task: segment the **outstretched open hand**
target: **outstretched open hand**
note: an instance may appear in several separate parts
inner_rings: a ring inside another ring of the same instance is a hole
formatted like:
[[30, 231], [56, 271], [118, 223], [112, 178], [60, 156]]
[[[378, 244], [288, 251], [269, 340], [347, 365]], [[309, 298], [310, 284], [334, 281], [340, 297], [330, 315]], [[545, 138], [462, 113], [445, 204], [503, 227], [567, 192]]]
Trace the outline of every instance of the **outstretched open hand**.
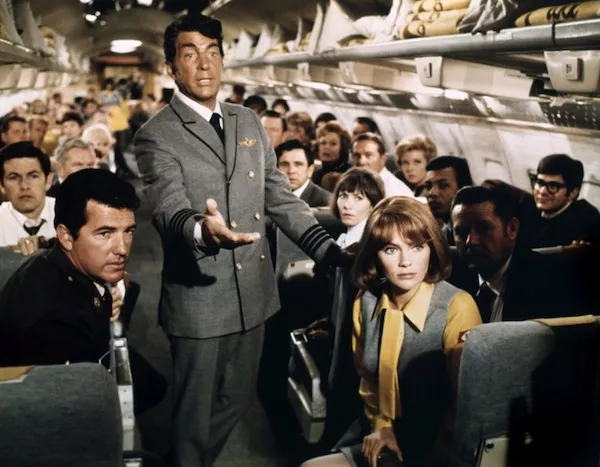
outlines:
[[218, 210], [217, 202], [210, 197], [206, 202], [207, 207], [202, 224], [202, 237], [207, 246], [212, 247], [229, 249], [233, 249], [240, 246], [252, 243], [260, 239], [260, 234], [256, 232], [250, 233], [234, 232], [228, 228], [222, 215]]

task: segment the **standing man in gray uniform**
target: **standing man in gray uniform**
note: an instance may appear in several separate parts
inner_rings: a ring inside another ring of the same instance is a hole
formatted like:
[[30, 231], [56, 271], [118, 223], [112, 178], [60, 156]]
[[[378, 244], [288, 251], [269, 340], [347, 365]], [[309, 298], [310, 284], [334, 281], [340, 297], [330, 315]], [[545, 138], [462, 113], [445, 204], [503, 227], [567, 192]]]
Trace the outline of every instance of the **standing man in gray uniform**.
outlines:
[[153, 211], [153, 222], [162, 239], [164, 258], [159, 316], [162, 327], [169, 336], [174, 369], [173, 462], [175, 466], [212, 466], [228, 436], [249, 405], [254, 393], [264, 331], [264, 322], [280, 308], [265, 230], [266, 214], [315, 261], [334, 264], [340, 260], [340, 250], [311, 214], [307, 206], [290, 191], [289, 181], [276, 169], [276, 158], [268, 137], [255, 114], [250, 109], [217, 101], [223, 66], [222, 27], [220, 21], [198, 14], [189, 14], [176, 19], [165, 31], [164, 44], [167, 70], [180, 89], [169, 104], [136, 133], [135, 152]]

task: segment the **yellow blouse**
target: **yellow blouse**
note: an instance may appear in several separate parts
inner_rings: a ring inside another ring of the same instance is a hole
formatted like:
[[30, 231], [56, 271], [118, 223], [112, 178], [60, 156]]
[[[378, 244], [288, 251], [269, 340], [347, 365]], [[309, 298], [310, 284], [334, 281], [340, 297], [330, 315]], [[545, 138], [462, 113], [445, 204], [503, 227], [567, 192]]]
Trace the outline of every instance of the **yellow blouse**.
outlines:
[[[419, 332], [423, 332], [427, 315], [435, 285], [423, 282], [415, 294], [402, 310], [393, 309], [387, 293], [383, 293], [374, 315], [381, 313], [383, 309], [387, 310], [383, 328], [379, 356], [378, 381], [374, 381], [366, 376], [362, 369], [364, 342], [362, 327], [361, 292], [356, 298], [353, 305], [353, 349], [358, 373], [360, 377], [359, 393], [364, 403], [366, 415], [374, 432], [384, 427], [392, 426], [393, 420], [401, 416], [400, 394], [397, 369], [404, 336], [404, 319], [408, 320]], [[460, 358], [460, 353], [468, 331], [481, 323], [481, 318], [474, 300], [468, 292], [460, 291], [452, 299], [448, 307], [447, 320], [443, 333], [443, 346], [453, 387], [456, 388]]]

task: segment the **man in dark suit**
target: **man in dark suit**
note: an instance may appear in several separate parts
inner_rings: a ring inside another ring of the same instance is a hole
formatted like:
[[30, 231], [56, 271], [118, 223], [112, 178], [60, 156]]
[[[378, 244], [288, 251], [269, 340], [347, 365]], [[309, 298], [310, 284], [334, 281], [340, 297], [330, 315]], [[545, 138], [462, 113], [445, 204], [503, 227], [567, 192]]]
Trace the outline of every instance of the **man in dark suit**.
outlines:
[[135, 228], [135, 211], [140, 203], [134, 188], [110, 172], [87, 169], [72, 175], [60, 186], [56, 203], [54, 222], [57, 230], [57, 242], [53, 248], [32, 257], [18, 269], [6, 283], [0, 294], [0, 366], [41, 365], [87, 362], [109, 363], [108, 351], [110, 335], [109, 320], [118, 318], [120, 303], [114, 301], [113, 285], [123, 279]]
[[532, 233], [531, 247], [548, 247], [560, 245], [567, 245], [575, 241], [587, 241], [597, 245], [600, 239], [600, 212], [585, 199], [578, 199], [583, 181], [584, 175], [584, 168], [582, 163], [564, 154], [551, 154], [541, 159], [538, 165], [537, 173], [533, 181], [533, 195], [539, 214], [535, 221]]
[[317, 207], [328, 206], [331, 198], [331, 194], [315, 184], [311, 181], [312, 175], [314, 171], [314, 154], [308, 148], [304, 146], [300, 140], [295, 139], [284, 142], [275, 148], [277, 160], [277, 166], [288, 178], [293, 193], [308, 204], [311, 207]]
[[480, 287], [475, 297], [484, 322], [531, 319], [581, 315], [593, 312], [596, 300], [591, 292], [590, 278], [581, 278], [582, 264], [576, 256], [544, 255], [517, 245], [520, 223], [516, 216], [515, 198], [504, 187], [464, 187], [455, 196], [451, 211], [453, 228], [459, 255], [471, 269], [478, 273]]
[[172, 458], [175, 466], [212, 466], [230, 433], [249, 405], [255, 390], [257, 372], [262, 346], [265, 320], [278, 310], [279, 302], [265, 234], [265, 215], [269, 217], [308, 254], [317, 261], [336, 262], [340, 254], [333, 241], [311, 214], [309, 208], [289, 190], [289, 183], [276, 166], [276, 159], [268, 137], [255, 113], [241, 106], [217, 102], [223, 65], [222, 28], [220, 21], [195, 13], [180, 16], [166, 28], [164, 46], [167, 71], [180, 88], [169, 104], [135, 134], [135, 152], [153, 212], [153, 222], [161, 237], [164, 254], [159, 312], [160, 322], [170, 340], [174, 374], [173, 389], [174, 398]]

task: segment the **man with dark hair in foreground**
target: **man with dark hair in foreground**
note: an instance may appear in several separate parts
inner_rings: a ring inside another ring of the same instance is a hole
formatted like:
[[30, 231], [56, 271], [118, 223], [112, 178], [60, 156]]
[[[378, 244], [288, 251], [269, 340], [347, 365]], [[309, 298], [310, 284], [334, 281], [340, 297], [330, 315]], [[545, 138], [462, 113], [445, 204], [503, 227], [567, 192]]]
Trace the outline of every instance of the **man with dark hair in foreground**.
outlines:
[[140, 203], [133, 187], [108, 171], [85, 169], [69, 176], [60, 186], [56, 202], [54, 223], [57, 231], [57, 244], [51, 249], [32, 257], [15, 272], [0, 292], [0, 366], [44, 365], [71, 362], [99, 362], [107, 366], [110, 334], [110, 320], [118, 317], [118, 307], [113, 307], [111, 291], [114, 284], [123, 279], [131, 248], [133, 232], [136, 226], [134, 213]]

